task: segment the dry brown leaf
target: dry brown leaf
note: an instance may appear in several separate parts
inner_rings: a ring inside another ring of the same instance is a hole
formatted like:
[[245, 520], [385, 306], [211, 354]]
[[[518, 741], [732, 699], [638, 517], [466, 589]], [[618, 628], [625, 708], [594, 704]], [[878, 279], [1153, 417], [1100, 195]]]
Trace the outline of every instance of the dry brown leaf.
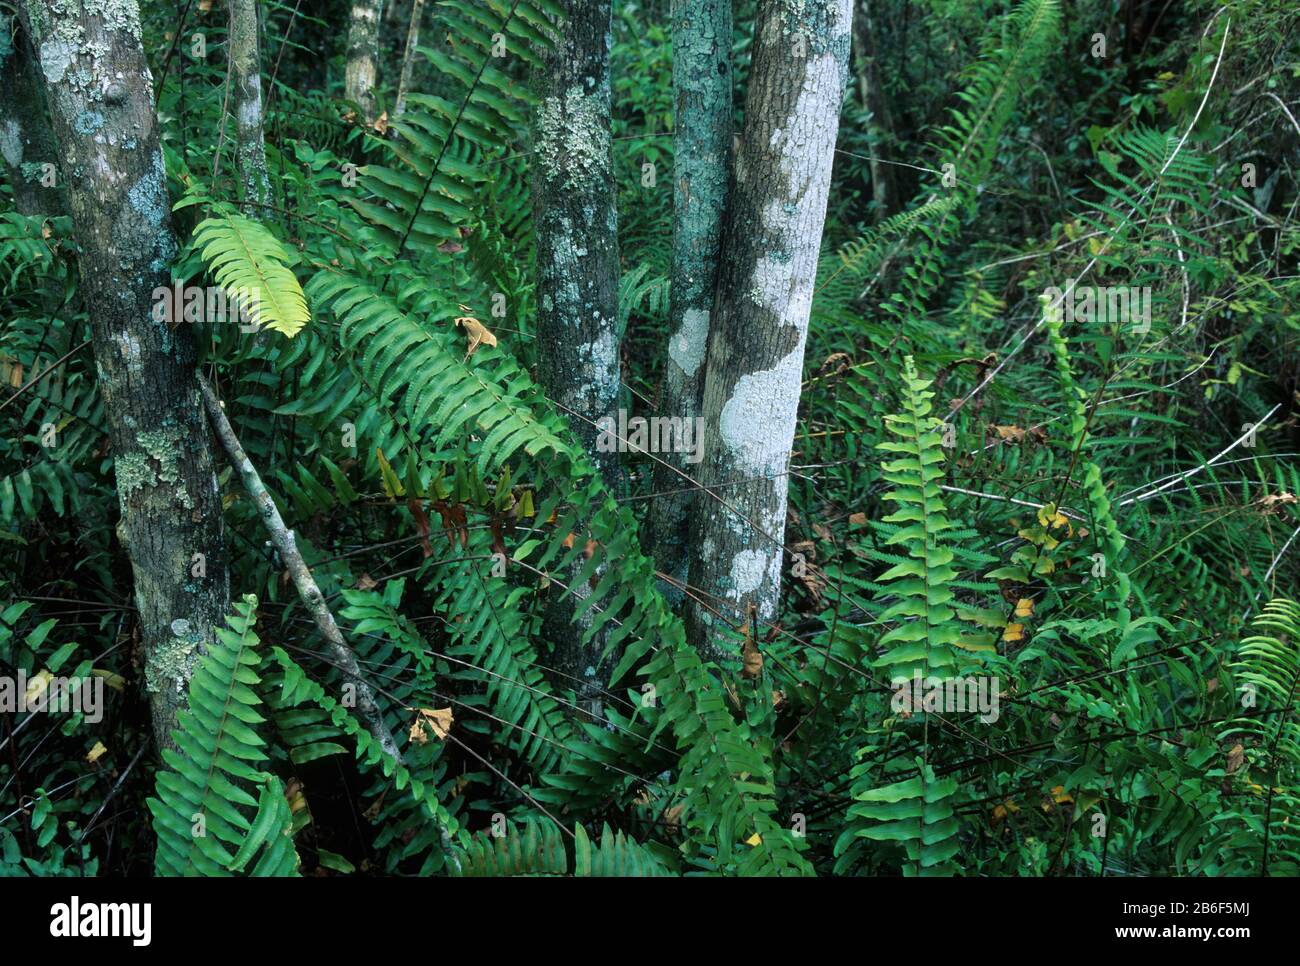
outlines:
[[479, 346], [483, 344], [494, 346], [498, 345], [496, 336], [478, 320], [470, 316], [455, 318], [455, 324], [463, 329], [467, 338], [467, 346], [466, 359], [473, 355]]
[[1278, 494], [1268, 494], [1257, 501], [1257, 505], [1261, 507], [1265, 513], [1272, 513], [1278, 511], [1282, 505], [1293, 505], [1297, 503], [1297, 498], [1295, 494], [1288, 492], [1283, 492]]
[[450, 732], [453, 722], [453, 710], [449, 707], [441, 709], [429, 709], [423, 708], [417, 709], [417, 716], [410, 729], [409, 736], [412, 741], [421, 744], [427, 743], [428, 739], [426, 724], [431, 728], [438, 739], [445, 740]]
[[1244, 762], [1244, 748], [1241, 743], [1237, 743], [1228, 751], [1226, 770], [1226, 774], [1232, 774], [1239, 770]]
[[848, 519], [850, 525], [856, 526], [861, 525], [865, 525], [867, 522], [867, 515], [863, 512], [856, 512], [851, 514]]
[[386, 134], [389, 128], [388, 113], [385, 111], [374, 121], [373, 126], [376, 131], [382, 135]]
[[761, 673], [763, 665], [763, 657], [754, 641], [746, 635], [742, 650], [742, 657], [743, 663], [742, 676], [749, 679], [755, 678]]

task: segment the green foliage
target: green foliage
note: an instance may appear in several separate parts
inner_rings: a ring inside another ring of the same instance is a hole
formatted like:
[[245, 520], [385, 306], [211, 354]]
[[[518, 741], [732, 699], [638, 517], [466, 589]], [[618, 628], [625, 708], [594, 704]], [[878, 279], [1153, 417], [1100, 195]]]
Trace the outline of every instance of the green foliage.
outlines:
[[307, 324], [310, 316], [302, 290], [290, 267], [295, 261], [277, 238], [260, 223], [227, 210], [218, 209], [217, 214], [202, 221], [195, 228], [192, 240], [220, 285], [234, 298], [238, 299], [242, 311], [246, 312], [250, 323], [293, 337]]
[[217, 640], [202, 657], [190, 683], [189, 709], [180, 715], [174, 748], [161, 751], [167, 768], [157, 774], [157, 797], [148, 801], [158, 839], [156, 863], [159, 875], [223, 876], [247, 871], [252, 876], [297, 875], [299, 861], [290, 836], [290, 815], [280, 778], [256, 767], [267, 760], [264, 740], [255, 729], [266, 720], [259, 712], [259, 639], [252, 629], [256, 621], [257, 598], [249, 594], [235, 607], [227, 628], [217, 629]]
[[[71, 219], [0, 213], [0, 675], [63, 673], [108, 681], [105, 719], [2, 712], [0, 755], [0, 875], [203, 874], [586, 875], [1297, 875], [1299, 612], [1285, 596], [1300, 575], [1300, 472], [1293, 457], [1298, 293], [1294, 131], [1271, 97], [1298, 99], [1284, 46], [1298, 15], [1272, 1], [1236, 15], [1220, 61], [1223, 19], [1204, 3], [1171, 6], [1147, 38], [1109, 36], [1115, 56], [1092, 58], [1089, 38], [1114, 12], [1089, 1], [1062, 15], [1055, 0], [871, 4], [873, 52], [856, 55], [841, 125], [791, 468], [780, 615], [734, 637], [764, 659], [757, 673], [704, 660], [692, 647], [638, 533], [655, 493], [639, 459], [616, 492], [601, 482], [565, 416], [536, 381], [529, 75], [556, 34], [560, 10], [548, 0], [431, 3], [405, 113], [368, 128], [343, 109], [337, 12], [265, 4], [263, 74], [272, 205], [241, 210], [225, 86], [224, 12], [205, 14], [211, 55], [161, 68], [177, 11], [143, 5], [176, 228], [185, 243], [172, 277], [259, 293], [261, 334], [204, 315], [193, 323], [202, 364], [339, 622], [402, 758], [386, 755], [268, 548], [259, 511], [221, 470], [232, 586], [252, 588], [200, 664], [176, 740], [153, 784], [136, 649], [140, 605], [115, 532], [120, 508]], [[653, 413], [668, 339], [674, 103], [663, 5], [620, 4], [612, 33], [614, 162], [623, 268], [618, 292], [626, 407]], [[618, 669], [591, 711], [557, 667], [556, 613], [605, 643]], [[915, 674], [941, 681], [972, 674], [1001, 684], [997, 718], [908, 705], [892, 684]], [[1119, 286], [1151, 292], [1149, 329], [1106, 314], [1054, 312], [1050, 293]], [[753, 4], [736, 8], [736, 106], [744, 105]], [[445, 738], [417, 727], [427, 709], [455, 715]], [[469, 351], [467, 316], [496, 336]], [[379, 101], [392, 104], [394, 80], [381, 68]], [[892, 194], [879, 206], [872, 180], [884, 171]], [[158, 843], [126, 854], [113, 841]], [[1251, 425], [1257, 438], [1224, 452]]]

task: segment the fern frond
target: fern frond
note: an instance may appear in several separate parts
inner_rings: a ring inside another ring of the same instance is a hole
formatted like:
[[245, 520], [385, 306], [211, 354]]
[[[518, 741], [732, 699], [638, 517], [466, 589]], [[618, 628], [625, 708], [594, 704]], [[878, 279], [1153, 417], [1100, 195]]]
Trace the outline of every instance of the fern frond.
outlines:
[[215, 216], [205, 219], [195, 227], [193, 241], [216, 280], [229, 294], [237, 299], [251, 322], [293, 338], [311, 318], [303, 291], [290, 267], [295, 259], [273, 234], [262, 224], [217, 206]]
[[[250, 874], [257, 876], [297, 874], [298, 858], [289, 837], [291, 821], [280, 779], [253, 766], [266, 761], [265, 742], [255, 728], [265, 720], [259, 712], [258, 637], [253, 631], [258, 600], [248, 594], [228, 619], [228, 628], [217, 629], [217, 640], [199, 662], [190, 684], [190, 707], [180, 714], [174, 735], [178, 750], [164, 749], [161, 756], [168, 767], [157, 775], [157, 797], [147, 800], [158, 839], [156, 866], [159, 875], [225, 876], [243, 870], [261, 852]], [[253, 799], [250, 789], [260, 788], [259, 799]]]

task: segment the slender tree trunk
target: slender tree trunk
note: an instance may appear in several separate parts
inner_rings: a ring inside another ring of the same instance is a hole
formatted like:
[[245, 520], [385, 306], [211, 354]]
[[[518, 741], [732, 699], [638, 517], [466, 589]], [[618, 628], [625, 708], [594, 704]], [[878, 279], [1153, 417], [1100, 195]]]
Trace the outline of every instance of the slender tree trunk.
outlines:
[[170, 745], [176, 714], [187, 702], [187, 685], [200, 650], [212, 641], [229, 605], [229, 587], [220, 502], [209, 433], [195, 377], [195, 352], [187, 325], [174, 327], [155, 318], [153, 291], [169, 285], [168, 267], [178, 248], [173, 232], [150, 74], [141, 44], [138, 8], [135, 0], [107, 4], [86, 0], [24, 0], [25, 13], [44, 76], [54, 132], [68, 178], [68, 200], [80, 249], [81, 279], [90, 316], [99, 390], [104, 400], [121, 513], [118, 532], [130, 560], [156, 740]]
[[[612, 8], [610, 0], [565, 0], [560, 35], [536, 81], [541, 101], [537, 111], [533, 196], [537, 242], [539, 377], [544, 390], [566, 416], [608, 485], [618, 488], [620, 459], [614, 447], [598, 445], [601, 419], [615, 418], [621, 384], [617, 325], [619, 258], [610, 135], [611, 113], [610, 58], [612, 42]], [[584, 648], [578, 641], [579, 629], [560, 613], [550, 613], [546, 622], [547, 634], [557, 647], [556, 664], [566, 688], [580, 678], [579, 699], [585, 708], [599, 707], [599, 690], [607, 681], [610, 668], [597, 660], [604, 643], [599, 638]], [[551, 611], [571, 609], [564, 602]], [[581, 596], [586, 588], [573, 588]]]
[[[731, 0], [672, 0], [673, 83], [675, 99], [673, 188], [674, 202], [670, 332], [660, 414], [693, 420], [700, 412], [724, 213], [727, 197], [732, 128]], [[683, 452], [660, 453], [652, 484], [657, 495], [651, 506], [648, 549], [658, 568], [672, 579], [665, 596], [673, 603], [680, 601], [688, 570], [687, 541], [694, 466]]]
[[377, 116], [374, 90], [376, 86], [379, 55], [379, 25], [382, 12], [382, 0], [354, 0], [351, 6], [345, 74], [345, 96], [359, 106], [366, 126], [372, 125]]
[[405, 111], [405, 97], [410, 84], [416, 50], [418, 46], [420, 29], [424, 0], [413, 0], [411, 14], [403, 57], [394, 109], [394, 117], [400, 116]]
[[875, 216], [878, 221], [888, 217], [897, 208], [897, 186], [892, 167], [881, 160], [887, 139], [893, 128], [892, 116], [882, 87], [875, 38], [875, 27], [871, 14], [871, 0], [859, 0], [853, 31], [853, 51], [860, 104], [872, 114], [868, 129], [871, 147], [871, 159], [869, 163], [872, 196], [876, 204]]
[[230, 25], [229, 36], [231, 81], [237, 127], [237, 155], [243, 188], [245, 213], [258, 218], [265, 214], [263, 206], [270, 201], [270, 187], [266, 161], [263, 127], [263, 105], [260, 77], [259, 27], [256, 0], [230, 0]]
[[[65, 213], [66, 207], [57, 166], [57, 151], [35, 65], [34, 53], [26, 31], [19, 29], [18, 18], [0, 13], [0, 151], [18, 212], [27, 215], [49, 215]], [[47, 172], [45, 164], [54, 164], [55, 168]]]
[[809, 0], [796, 9], [781, 0], [760, 0], [743, 135], [735, 165], [735, 180], [723, 247], [715, 318], [711, 325], [704, 393], [705, 451], [701, 481], [711, 490], [695, 500], [690, 581], [716, 597], [687, 603], [688, 634], [706, 656], [723, 655], [722, 619], [741, 626], [752, 612], [761, 622], [776, 619], [780, 593], [789, 463], [800, 396], [803, 359], [850, 45], [851, 0]]

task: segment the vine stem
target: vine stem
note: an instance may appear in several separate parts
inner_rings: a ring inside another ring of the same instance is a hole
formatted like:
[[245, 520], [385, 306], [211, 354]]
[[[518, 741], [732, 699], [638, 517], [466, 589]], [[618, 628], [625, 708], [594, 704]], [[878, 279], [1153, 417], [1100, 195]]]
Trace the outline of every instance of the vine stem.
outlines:
[[[293, 531], [286, 526], [271, 496], [244, 450], [211, 386], [201, 374], [196, 375], [210, 423], [224, 452], [257, 509], [259, 516], [294, 583], [300, 598], [327, 644], [333, 663], [356, 689], [356, 711], [385, 754], [396, 764], [406, 766], [403, 757], [376, 701], [374, 691], [363, 676], [355, 654], [344, 638], [320, 589], [297, 547]], [[438, 827], [444, 853], [450, 863], [457, 864], [447, 829], [439, 822]]]

